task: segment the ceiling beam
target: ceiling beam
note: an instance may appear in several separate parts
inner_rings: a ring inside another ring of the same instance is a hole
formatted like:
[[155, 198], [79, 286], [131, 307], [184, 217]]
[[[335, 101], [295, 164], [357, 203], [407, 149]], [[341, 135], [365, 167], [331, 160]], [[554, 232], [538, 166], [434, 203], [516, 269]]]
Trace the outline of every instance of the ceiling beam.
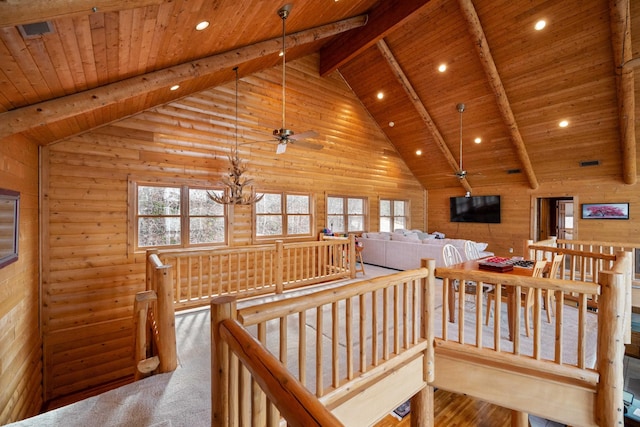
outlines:
[[166, 0], [50, 0], [0, 0], [0, 27], [7, 27], [49, 20], [63, 17], [79, 15], [88, 15], [98, 12], [108, 12], [138, 8], [153, 5], [157, 5], [166, 2]]
[[[280, 52], [282, 45], [282, 38], [278, 37], [201, 59], [130, 78], [92, 89], [5, 112], [0, 115], [0, 140], [8, 136], [19, 133], [38, 126], [42, 126], [86, 113], [142, 95], [146, 93], [205, 76], [271, 54]], [[286, 44], [288, 48], [302, 45], [335, 35], [366, 24], [366, 14], [287, 35]], [[182, 93], [180, 97], [189, 95]]]
[[[378, 40], [377, 45], [382, 54], [392, 69], [398, 80], [409, 97], [414, 107], [424, 122], [446, 160], [455, 172], [459, 171], [459, 166], [444, 140], [439, 130], [432, 119], [426, 108], [415, 91], [411, 83], [395, 58], [393, 54], [384, 40]], [[466, 178], [460, 178], [460, 183], [468, 192], [472, 192], [472, 189]]]
[[475, 42], [474, 44], [478, 53], [481, 62], [495, 96], [503, 120], [509, 130], [516, 153], [531, 188], [536, 190], [539, 185], [529, 158], [527, 150], [521, 135], [506, 93], [491, 53], [487, 40], [475, 9], [471, 0], [459, 0], [460, 7], [470, 33]]
[[632, 61], [632, 52], [630, 4], [629, 0], [610, 0], [610, 15], [614, 64], [616, 72], [617, 96], [622, 162], [622, 177], [625, 184], [634, 185], [637, 181], [636, 150], [635, 123], [635, 97], [634, 70]]
[[369, 12], [367, 25], [360, 30], [343, 34], [321, 48], [320, 53], [320, 75], [325, 76], [356, 57], [362, 52], [373, 45], [400, 26], [404, 24], [411, 15], [427, 4], [430, 0], [388, 0], [379, 2], [377, 6]]

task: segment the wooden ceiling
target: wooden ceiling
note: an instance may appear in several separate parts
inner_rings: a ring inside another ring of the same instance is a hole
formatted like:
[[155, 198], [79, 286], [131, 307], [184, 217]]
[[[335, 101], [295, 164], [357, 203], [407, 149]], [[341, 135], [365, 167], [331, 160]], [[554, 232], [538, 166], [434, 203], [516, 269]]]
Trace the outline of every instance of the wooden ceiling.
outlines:
[[[636, 105], [640, 84], [631, 59], [640, 57], [640, 2], [631, 0], [321, 0], [288, 0], [293, 6], [287, 25], [287, 62], [319, 51], [321, 75], [339, 72], [426, 189], [461, 186], [467, 190], [504, 183], [519, 183], [534, 190], [544, 183], [583, 179], [612, 179], [635, 185], [637, 177]], [[282, 27], [276, 12], [282, 4], [258, 0], [34, 0], [28, 2], [0, 1], [0, 140], [17, 135], [44, 145], [132, 115], [136, 113], [235, 79], [234, 66], [240, 66], [241, 76], [279, 65]], [[53, 33], [32, 37], [23, 37], [18, 25], [50, 21]], [[459, 168], [461, 139], [466, 180], [454, 175]], [[198, 33], [194, 25], [206, 18], [212, 25]], [[540, 18], [547, 21], [546, 28], [538, 32], [533, 27]], [[599, 161], [597, 166], [581, 166], [581, 162]], [[455, 108], [460, 102], [467, 106], [462, 114]], [[444, 62], [448, 68], [443, 74], [436, 69]], [[570, 122], [567, 128], [558, 127], [561, 119]], [[178, 91], [167, 89], [178, 82]], [[480, 145], [472, 140], [481, 137]]]

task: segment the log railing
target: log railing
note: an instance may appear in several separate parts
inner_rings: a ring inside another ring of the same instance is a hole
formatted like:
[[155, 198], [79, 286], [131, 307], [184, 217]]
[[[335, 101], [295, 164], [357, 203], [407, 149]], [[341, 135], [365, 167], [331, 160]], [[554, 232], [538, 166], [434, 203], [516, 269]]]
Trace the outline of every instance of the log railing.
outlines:
[[162, 264], [157, 255], [150, 254], [147, 261], [147, 290], [136, 294], [134, 302], [134, 349], [135, 379], [139, 379], [153, 372], [160, 373], [169, 372], [175, 370], [177, 366], [177, 359], [174, 303], [172, 281], [172, 266]]
[[312, 241], [289, 243], [278, 241], [271, 245], [257, 245], [229, 248], [190, 250], [151, 250], [148, 254], [156, 254], [164, 265], [170, 265], [174, 268], [172, 281], [176, 309], [189, 308], [208, 304], [211, 296], [232, 295], [243, 298], [269, 294], [278, 294], [291, 289], [339, 279], [355, 277], [355, 266], [346, 259], [346, 254], [354, 254], [355, 239], [352, 237], [346, 240]]
[[[314, 425], [310, 419], [326, 416], [318, 405], [331, 411], [344, 425], [369, 425], [412, 396], [415, 403], [412, 412], [432, 407], [424, 401], [428, 394], [427, 382], [433, 379], [433, 337], [430, 319], [433, 315], [434, 262], [430, 260], [429, 268], [422, 268], [315, 292], [311, 295], [283, 299], [235, 311], [227, 296], [212, 300], [212, 423], [217, 426], [233, 425], [239, 418], [255, 425], [277, 426], [282, 415], [289, 425]], [[293, 414], [279, 403], [290, 393], [280, 389], [274, 393], [263, 386], [274, 375], [279, 378], [275, 382], [292, 384], [291, 393], [298, 394], [302, 386], [314, 399], [303, 393], [304, 404], [288, 402], [294, 406]], [[265, 348], [275, 355], [281, 365], [270, 368], [272, 372], [258, 372], [247, 359], [262, 357]], [[302, 422], [307, 410], [313, 412], [313, 417]], [[359, 405], [367, 406], [367, 411], [353, 410]], [[245, 331], [256, 338], [248, 341]], [[242, 350], [235, 343], [244, 343]], [[329, 423], [319, 425], [342, 425]]]
[[[458, 287], [455, 323], [451, 323], [447, 303], [442, 304], [440, 327], [435, 330], [436, 375], [434, 385], [454, 392], [467, 394], [511, 409], [517, 413], [529, 413], [571, 425], [600, 426], [622, 425], [622, 370], [627, 321], [625, 304], [626, 296], [626, 278], [630, 273], [630, 253], [621, 251], [614, 256], [613, 271], [599, 271], [597, 283], [560, 279], [526, 277], [499, 273], [449, 268], [437, 268], [436, 275], [442, 278], [442, 298], [446, 303], [452, 280], [462, 283], [475, 282], [477, 289], [482, 289], [482, 284], [502, 284], [495, 287], [496, 306], [493, 325], [484, 326], [482, 292], [470, 297], [463, 286]], [[520, 298], [514, 298], [514, 333], [512, 339], [508, 340], [507, 320], [500, 310], [503, 288], [519, 296], [524, 289], [531, 288], [535, 290], [532, 339], [523, 337], [520, 310]], [[550, 325], [542, 321], [542, 293], [545, 289], [556, 296], [556, 309]], [[587, 311], [587, 300], [590, 295], [600, 295], [598, 314]], [[564, 306], [566, 294], [575, 294], [579, 303], [577, 308]], [[597, 327], [597, 340], [587, 329]], [[513, 390], [535, 390], [521, 395]], [[556, 402], [548, 396], [566, 396]], [[576, 331], [569, 337], [567, 331]], [[570, 318], [568, 310], [574, 310]]]

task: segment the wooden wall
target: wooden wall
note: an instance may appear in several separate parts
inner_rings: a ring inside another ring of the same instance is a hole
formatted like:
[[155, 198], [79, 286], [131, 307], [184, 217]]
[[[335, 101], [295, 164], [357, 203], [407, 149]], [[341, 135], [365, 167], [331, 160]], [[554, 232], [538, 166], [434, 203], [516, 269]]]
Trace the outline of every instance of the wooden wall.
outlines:
[[[43, 166], [43, 317], [45, 376], [45, 399], [64, 395], [132, 374], [132, 342], [131, 319], [134, 293], [144, 289], [144, 256], [132, 253], [127, 245], [128, 178], [177, 182], [186, 179], [216, 183], [228, 167], [227, 156], [234, 144], [235, 84], [231, 83], [175, 102], [49, 146], [45, 150]], [[324, 227], [326, 194], [368, 197], [370, 213], [368, 229], [377, 230], [378, 199], [382, 197], [404, 198], [411, 201], [412, 228], [424, 228], [427, 195], [338, 74], [325, 78], [318, 77], [318, 56], [314, 55], [287, 64], [287, 126], [298, 133], [314, 129], [321, 137], [312, 141], [324, 144], [324, 149], [316, 151], [290, 146], [285, 154], [277, 155], [271, 137], [272, 129], [281, 127], [281, 67], [254, 75], [242, 77], [239, 86], [239, 132], [241, 141], [269, 141], [240, 146], [240, 156], [248, 161], [248, 175], [254, 178], [257, 190], [313, 192], [316, 206], [316, 232]], [[240, 206], [232, 213], [233, 231], [230, 241], [234, 246], [251, 244], [252, 209]]]
[[42, 403], [42, 356], [39, 322], [38, 268], [39, 264], [38, 237], [38, 147], [34, 144], [16, 137], [0, 140], [0, 187], [20, 192], [19, 245], [19, 257], [17, 261], [0, 269], [0, 425], [15, 421], [36, 414]]
[[[474, 195], [492, 195], [497, 194], [501, 196], [501, 224], [491, 224], [454, 223], [449, 221], [449, 197], [464, 195], [463, 188], [456, 192], [452, 189], [430, 190], [428, 211], [429, 231], [441, 231], [449, 237], [469, 238], [475, 240], [489, 243], [488, 250], [503, 256], [510, 256], [509, 248], [514, 248], [513, 255], [522, 255], [524, 242], [533, 237], [530, 225], [534, 220], [535, 198], [574, 197], [574, 240], [598, 240], [612, 242], [640, 243], [640, 184], [628, 185], [622, 183], [617, 179], [604, 180], [565, 181], [543, 184], [535, 191], [517, 185], [474, 188]], [[580, 204], [585, 203], [601, 203], [603, 202], [618, 203], [627, 201], [630, 205], [630, 220], [580, 220]]]

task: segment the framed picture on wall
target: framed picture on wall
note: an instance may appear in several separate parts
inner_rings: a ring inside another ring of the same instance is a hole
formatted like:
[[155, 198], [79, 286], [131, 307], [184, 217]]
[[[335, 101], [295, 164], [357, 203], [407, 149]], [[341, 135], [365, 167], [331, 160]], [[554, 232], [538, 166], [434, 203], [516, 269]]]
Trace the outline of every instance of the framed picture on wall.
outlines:
[[592, 204], [582, 204], [582, 219], [616, 219], [629, 220], [629, 203], [594, 203]]

